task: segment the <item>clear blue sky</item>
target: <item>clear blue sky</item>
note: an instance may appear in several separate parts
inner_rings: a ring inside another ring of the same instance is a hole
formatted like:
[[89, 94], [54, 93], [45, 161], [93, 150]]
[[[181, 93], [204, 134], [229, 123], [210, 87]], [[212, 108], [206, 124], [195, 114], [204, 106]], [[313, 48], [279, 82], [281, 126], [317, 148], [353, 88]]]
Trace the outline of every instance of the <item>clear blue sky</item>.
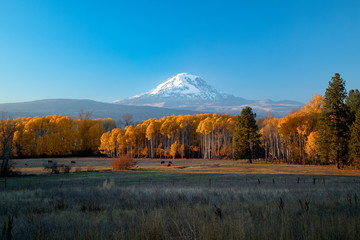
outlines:
[[347, 81], [347, 89], [360, 88], [360, 1], [315, 1], [189, 1], [185, 0], [177, 1], [85, 1], [66, 0], [56, 1], [0, 0], [0, 103], [26, 101], [51, 98], [91, 99], [105, 102], [109, 102], [145, 92], [175, 74], [185, 72], [201, 76], [210, 84], [221, 91], [250, 99], [297, 100], [305, 103], [315, 93], [324, 93], [329, 81], [336, 71]]

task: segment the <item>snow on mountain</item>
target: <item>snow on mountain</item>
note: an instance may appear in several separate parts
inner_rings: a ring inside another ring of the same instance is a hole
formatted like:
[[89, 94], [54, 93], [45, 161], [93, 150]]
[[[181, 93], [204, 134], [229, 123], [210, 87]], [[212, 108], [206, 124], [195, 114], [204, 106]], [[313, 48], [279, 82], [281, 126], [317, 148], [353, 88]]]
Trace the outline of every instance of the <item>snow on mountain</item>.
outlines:
[[213, 100], [224, 97], [226, 95], [219, 92], [214, 88], [206, 83], [202, 78], [198, 76], [185, 73], [179, 73], [160, 84], [155, 88], [143, 94], [137, 95], [128, 99], [135, 100], [133, 99], [142, 98], [148, 96], [154, 97], [169, 98], [181, 98], [194, 99], [209, 100]]
[[303, 105], [302, 103], [291, 101], [280, 101], [276, 102], [271, 100], [248, 100], [228, 94], [222, 93], [218, 91], [213, 87], [208, 84], [201, 77], [186, 73], [179, 73], [163, 82], [153, 89], [145, 93], [121, 100], [112, 102], [127, 105], [161, 107], [176, 109], [188, 110], [213, 113], [215, 112], [219, 113], [240, 114], [242, 108], [249, 106], [260, 116], [265, 116], [267, 112], [272, 112], [274, 115], [279, 117], [287, 115], [288, 112]]

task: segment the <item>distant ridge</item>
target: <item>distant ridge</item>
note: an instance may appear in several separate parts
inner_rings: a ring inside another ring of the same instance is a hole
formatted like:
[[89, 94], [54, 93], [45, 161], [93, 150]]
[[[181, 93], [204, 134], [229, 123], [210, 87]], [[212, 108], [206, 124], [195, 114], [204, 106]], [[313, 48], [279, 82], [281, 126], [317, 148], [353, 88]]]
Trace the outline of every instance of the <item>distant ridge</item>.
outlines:
[[292, 110], [303, 106], [303, 104], [295, 101], [290, 101], [286, 100], [282, 101], [262, 100], [249, 100], [239, 97], [218, 91], [199, 76], [186, 73], [180, 73], [168, 79], [164, 82], [148, 92], [129, 98], [117, 101], [113, 103], [107, 103], [84, 99], [80, 100], [76, 99], [49, 99], [26, 102], [0, 104], [0, 111], [6, 112], [8, 116], [13, 118], [24, 117], [46, 116], [55, 114], [73, 117], [77, 117], [80, 110], [88, 111], [92, 112], [92, 118], [111, 118], [116, 121], [121, 119], [124, 114], [132, 114], [134, 121], [140, 121], [155, 118], [159, 119], [165, 116], [207, 113], [228, 113], [232, 115], [239, 115], [243, 107], [248, 106], [252, 107], [258, 117], [265, 117], [267, 112], [272, 112], [275, 117], [281, 117], [285, 116]]
[[272, 112], [274, 116], [281, 117], [285, 116], [291, 111], [305, 105], [299, 102], [286, 100], [281, 101], [263, 100], [249, 100], [229, 94], [223, 93], [206, 83], [201, 77], [186, 73], [179, 73], [160, 84], [153, 89], [145, 93], [121, 100], [116, 101], [113, 103], [136, 106], [149, 106], [164, 107], [174, 109], [190, 110], [194, 111], [218, 113], [226, 113], [238, 115], [245, 106], [249, 106], [252, 107], [259, 117], [265, 117], [267, 112]]
[[146, 120], [150, 118], [160, 118], [164, 116], [190, 114], [196, 114], [201, 113], [195, 111], [161, 108], [145, 106], [132, 106], [117, 104], [99, 102], [91, 100], [61, 99], [47, 99], [41, 100], [27, 102], [13, 103], [8, 103], [0, 104], [0, 112], [6, 112], [8, 116], [12, 118], [25, 117], [30, 117], [54, 115], [53, 114], [73, 117], [77, 117], [80, 110], [88, 111], [92, 112], [92, 118], [106, 118], [110, 117], [116, 121], [122, 119], [123, 114], [132, 114], [134, 121], [139, 121]]

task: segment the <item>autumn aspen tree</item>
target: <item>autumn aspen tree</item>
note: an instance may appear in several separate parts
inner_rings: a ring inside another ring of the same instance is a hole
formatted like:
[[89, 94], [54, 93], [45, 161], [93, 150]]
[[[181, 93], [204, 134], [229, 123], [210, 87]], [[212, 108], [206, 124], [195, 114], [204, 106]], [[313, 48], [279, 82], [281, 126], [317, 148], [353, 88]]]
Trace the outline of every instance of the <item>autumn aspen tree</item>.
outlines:
[[6, 114], [2, 112], [2, 117], [0, 121], [0, 154], [2, 161], [0, 174], [2, 175], [0, 176], [6, 176], [10, 174], [11, 170], [10, 157], [14, 146], [13, 143], [14, 134], [16, 130], [16, 126], [14, 121], [10, 119], [6, 119]]

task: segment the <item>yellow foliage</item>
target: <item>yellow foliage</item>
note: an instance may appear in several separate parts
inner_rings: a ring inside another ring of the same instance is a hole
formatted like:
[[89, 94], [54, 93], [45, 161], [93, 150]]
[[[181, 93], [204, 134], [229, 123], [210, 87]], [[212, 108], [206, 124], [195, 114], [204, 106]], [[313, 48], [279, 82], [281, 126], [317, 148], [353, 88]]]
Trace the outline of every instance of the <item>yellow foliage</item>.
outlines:
[[109, 141], [111, 134], [110, 130], [109, 132], [105, 132], [101, 137], [101, 143], [99, 148], [100, 152], [100, 153], [105, 154], [109, 156], [113, 155], [112, 154], [112, 148], [110, 146]]
[[306, 112], [307, 113], [315, 113], [320, 114], [323, 108], [324, 104], [324, 98], [322, 95], [318, 94], [314, 94], [312, 98], [312, 100], [308, 101], [304, 107], [303, 106], [302, 111]]
[[316, 156], [318, 156], [319, 153], [318, 148], [318, 143], [319, 133], [320, 132], [316, 131], [311, 133], [310, 134], [307, 139], [306, 146], [306, 152], [309, 157]]
[[176, 141], [171, 145], [170, 150], [170, 154], [174, 159], [178, 150], [178, 142]]
[[147, 156], [149, 155], [149, 149], [146, 147], [142, 149], [141, 154], [146, 157]]

